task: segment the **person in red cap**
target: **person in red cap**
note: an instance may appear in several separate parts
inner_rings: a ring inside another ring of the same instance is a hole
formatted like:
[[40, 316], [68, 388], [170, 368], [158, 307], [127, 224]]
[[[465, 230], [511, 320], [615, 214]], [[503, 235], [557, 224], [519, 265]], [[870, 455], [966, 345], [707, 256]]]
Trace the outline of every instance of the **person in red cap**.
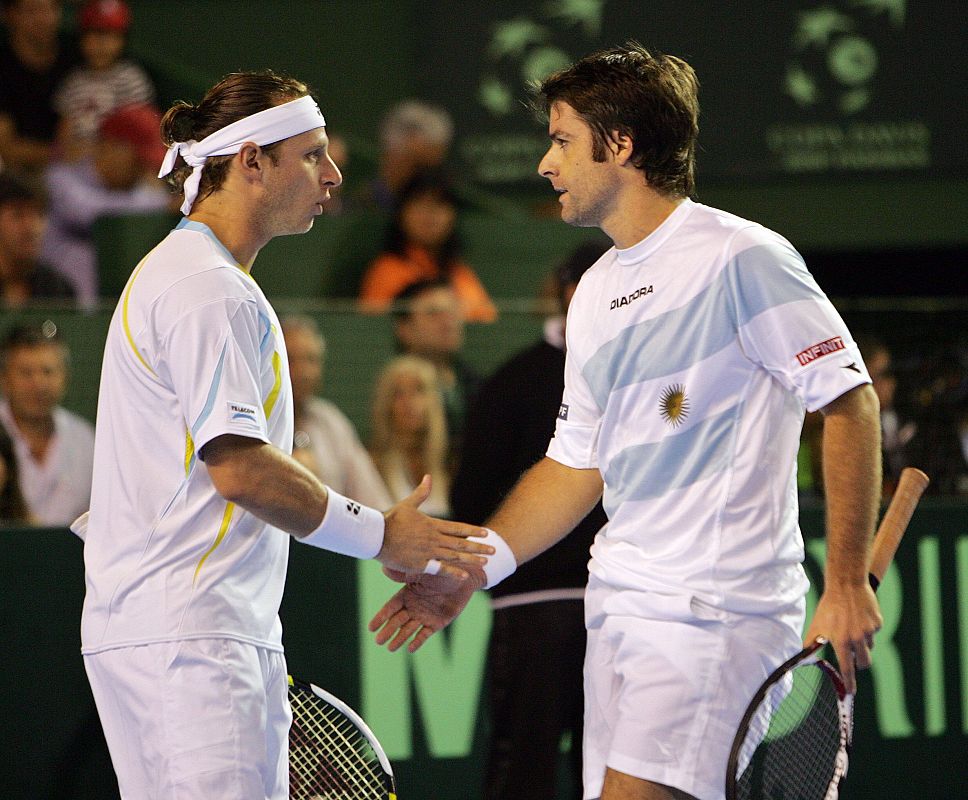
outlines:
[[155, 91], [152, 81], [142, 67], [124, 56], [127, 34], [132, 18], [130, 9], [124, 0], [88, 0], [79, 10], [80, 48], [85, 62], [66, 76], [55, 97], [55, 107], [60, 116], [58, 139], [63, 159], [76, 160], [90, 153], [101, 123], [113, 110], [130, 104], [155, 103]]
[[99, 292], [96, 251], [92, 239], [92, 225], [101, 216], [148, 213], [174, 210], [177, 202], [156, 174], [167, 150], [160, 139], [160, 113], [154, 106], [147, 104], [131, 104], [112, 111], [101, 122], [93, 153], [77, 161], [59, 160], [52, 163], [46, 175], [49, 203], [49, 217], [42, 252], [47, 262], [70, 279], [77, 289], [79, 302], [88, 308], [98, 300]]

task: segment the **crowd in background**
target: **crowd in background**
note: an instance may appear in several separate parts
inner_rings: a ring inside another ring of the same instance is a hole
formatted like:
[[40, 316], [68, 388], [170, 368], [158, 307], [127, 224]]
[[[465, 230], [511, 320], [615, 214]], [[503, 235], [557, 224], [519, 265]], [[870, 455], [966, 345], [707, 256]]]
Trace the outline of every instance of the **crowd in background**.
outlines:
[[[404, 100], [384, 114], [376, 131], [379, 147], [373, 174], [356, 179], [352, 191], [336, 190], [326, 214], [361, 214], [367, 221], [353, 255], [361, 313], [390, 314], [398, 356], [375, 378], [367, 450], [347, 417], [332, 404], [319, 399], [325, 345], [311, 318], [293, 318], [288, 326], [298, 415], [296, 452], [327, 484], [380, 507], [407, 495], [425, 472], [434, 475], [433, 514], [449, 515], [451, 478], [460, 465], [465, 415], [485, 378], [461, 355], [465, 324], [495, 322], [498, 308], [462, 247], [458, 224], [464, 201], [448, 170], [454, 135], [454, 123], [447, 110], [416, 100]], [[101, 216], [173, 213], [178, 203], [155, 175], [165, 149], [158, 134], [160, 108], [151, 75], [126, 52], [126, 38], [134, 19], [125, 0], [82, 0], [75, 4], [74, 30], [66, 30], [63, 4], [57, 0], [2, 0], [3, 25], [0, 29], [0, 307], [10, 310], [34, 306], [92, 308], [100, 299], [94, 225]], [[968, 330], [941, 331], [918, 351], [893, 352], [892, 342], [871, 333], [859, 336], [881, 402], [886, 496], [905, 465], [918, 465], [931, 475], [933, 493], [968, 496]], [[0, 414], [0, 519], [65, 525], [73, 508], [57, 513], [38, 507], [57, 469], [84, 471], [78, 462], [51, 467], [67, 448], [26, 443], [32, 426], [48, 429], [50, 442], [68, 439], [83, 422], [59, 406], [67, 390], [69, 353], [52, 324], [53, 334], [17, 328], [8, 333], [3, 351], [3, 397]], [[800, 488], [804, 496], [823, 497], [823, 479], [818, 469], [820, 415], [807, 415], [801, 453]], [[63, 364], [52, 378], [18, 379], [22, 354], [55, 354]], [[340, 135], [331, 133], [331, 155], [345, 169], [352, 156]], [[21, 398], [33, 391], [40, 422], [27, 420]], [[80, 492], [86, 483], [70, 477]]]

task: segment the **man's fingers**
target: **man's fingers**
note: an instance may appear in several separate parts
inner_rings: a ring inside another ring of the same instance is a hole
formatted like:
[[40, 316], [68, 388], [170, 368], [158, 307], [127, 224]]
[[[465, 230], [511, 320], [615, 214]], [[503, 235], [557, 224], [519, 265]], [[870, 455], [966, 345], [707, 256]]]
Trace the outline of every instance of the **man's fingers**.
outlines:
[[416, 635], [408, 647], [408, 652], [413, 653], [417, 651], [430, 637], [435, 631], [425, 626]]
[[[434, 519], [438, 531], [451, 537], [474, 537], [487, 538], [487, 530], [483, 528], [465, 523], [455, 521], [436, 519]], [[468, 542], [467, 544], [473, 545], [478, 543]], [[493, 548], [488, 547], [493, 553]]]
[[430, 495], [432, 485], [431, 476], [427, 474], [423, 476], [420, 483], [408, 497], [400, 503], [410, 505], [417, 509]]
[[461, 582], [467, 579], [469, 575], [466, 571], [449, 563], [444, 562], [440, 562], [440, 568], [437, 574], [441, 576], [446, 577], [458, 582]]
[[394, 652], [407, 642], [418, 630], [422, 626], [419, 622], [411, 619], [398, 630], [395, 636], [388, 646], [388, 649], [392, 652]]

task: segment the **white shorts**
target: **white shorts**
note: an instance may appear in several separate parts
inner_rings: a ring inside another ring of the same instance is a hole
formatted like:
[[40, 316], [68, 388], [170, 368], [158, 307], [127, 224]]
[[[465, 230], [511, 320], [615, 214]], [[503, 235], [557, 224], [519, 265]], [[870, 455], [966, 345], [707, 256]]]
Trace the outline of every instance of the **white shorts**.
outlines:
[[227, 638], [168, 642], [110, 650], [83, 657], [123, 800], [286, 800], [288, 796], [288, 733], [291, 720], [284, 654]]
[[781, 619], [731, 614], [689, 598], [681, 598], [674, 620], [615, 615], [600, 616], [588, 632], [585, 668], [585, 715], [583, 765], [584, 799], [601, 796], [606, 767], [629, 775], [679, 789], [701, 800], [724, 800], [726, 766], [732, 742], [743, 712], [759, 686], [772, 670], [801, 647], [802, 608], [793, 609]]

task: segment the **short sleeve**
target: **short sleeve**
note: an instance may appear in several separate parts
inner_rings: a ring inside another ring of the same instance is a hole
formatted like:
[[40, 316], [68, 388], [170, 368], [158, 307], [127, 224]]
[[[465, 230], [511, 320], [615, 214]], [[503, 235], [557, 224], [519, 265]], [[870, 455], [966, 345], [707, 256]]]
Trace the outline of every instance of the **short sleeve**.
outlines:
[[871, 381], [858, 349], [843, 320], [807, 269], [799, 253], [781, 237], [760, 236], [758, 240], [744, 242], [730, 261], [728, 283], [741, 346], [747, 357], [768, 371], [811, 411], [819, 409], [854, 387]]
[[233, 434], [269, 441], [260, 380], [262, 346], [271, 338], [268, 321], [261, 317], [254, 302], [236, 298], [223, 298], [196, 306], [179, 317], [166, 338], [161, 353], [164, 368], [169, 377], [197, 453], [208, 442], [220, 435]]
[[580, 338], [582, 319], [573, 300], [569, 311], [566, 329], [567, 345], [565, 367], [565, 387], [556, 422], [555, 432], [547, 451], [547, 456], [567, 466], [579, 469], [598, 468], [598, 442], [601, 425], [602, 413], [595, 400], [581, 369], [574, 341]]

